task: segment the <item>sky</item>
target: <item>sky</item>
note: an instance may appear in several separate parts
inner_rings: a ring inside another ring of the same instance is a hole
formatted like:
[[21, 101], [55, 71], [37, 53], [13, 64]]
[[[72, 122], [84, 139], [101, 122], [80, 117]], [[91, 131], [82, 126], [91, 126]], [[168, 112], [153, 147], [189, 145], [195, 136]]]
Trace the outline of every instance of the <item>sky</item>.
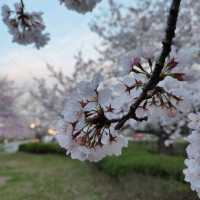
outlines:
[[[70, 11], [63, 6], [65, 5], [60, 5], [58, 0], [25, 0], [27, 10], [36, 11], [44, 11], [44, 20], [47, 27], [47, 32], [51, 33], [51, 39], [47, 46], [39, 50], [36, 49], [32, 46], [23, 46], [12, 43], [12, 38], [2, 20], [0, 20], [0, 32], [1, 30], [0, 39], [0, 73], [14, 80], [24, 82], [34, 76], [38, 77], [47, 76], [46, 64], [48, 63], [54, 66], [58, 69], [62, 69], [69, 75], [73, 73], [74, 55], [80, 50], [84, 52], [85, 57], [95, 57], [96, 53], [93, 47], [101, 41], [96, 34], [91, 32], [88, 25], [96, 14], [98, 14], [105, 10], [107, 5], [107, 0], [105, 0], [97, 6], [93, 13], [82, 15], [72, 11]], [[18, 0], [0, 0], [0, 7], [5, 3], [11, 6]], [[124, 2], [128, 3], [132, 0], [117, 0], [117, 2]]]

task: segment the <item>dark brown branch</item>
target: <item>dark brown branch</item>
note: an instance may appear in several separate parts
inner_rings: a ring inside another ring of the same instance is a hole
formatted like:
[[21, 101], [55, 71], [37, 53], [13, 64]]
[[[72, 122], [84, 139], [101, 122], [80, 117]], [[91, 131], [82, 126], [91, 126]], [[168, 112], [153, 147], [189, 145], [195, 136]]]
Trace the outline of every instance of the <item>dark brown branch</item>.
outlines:
[[167, 57], [168, 57], [171, 50], [172, 43], [175, 36], [175, 33], [177, 22], [179, 11], [181, 0], [172, 0], [172, 4], [171, 5], [167, 22], [167, 26], [165, 35], [165, 39], [163, 41], [163, 46], [162, 51], [155, 65], [155, 67], [152, 75], [149, 81], [144, 88], [141, 94], [137, 99], [131, 106], [129, 111], [117, 124], [115, 128], [118, 130], [119, 129], [123, 126], [126, 121], [132, 118], [138, 121], [147, 120], [147, 116], [141, 119], [136, 116], [136, 111], [137, 109], [140, 105], [146, 98], [149, 91], [155, 88], [157, 84], [161, 81], [160, 76], [161, 73], [164, 67], [165, 61]]
[[24, 4], [23, 0], [19, 1], [21, 2], [22, 9], [24, 9]]

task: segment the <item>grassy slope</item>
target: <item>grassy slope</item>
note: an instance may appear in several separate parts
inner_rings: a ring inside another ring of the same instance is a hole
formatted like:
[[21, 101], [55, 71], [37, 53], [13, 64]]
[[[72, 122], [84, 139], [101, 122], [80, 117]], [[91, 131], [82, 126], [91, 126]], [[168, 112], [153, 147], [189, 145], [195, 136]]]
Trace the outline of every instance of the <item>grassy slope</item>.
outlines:
[[132, 175], [120, 177], [119, 180], [114, 179], [97, 170], [93, 165], [67, 159], [62, 156], [54, 155], [33, 155], [21, 153], [10, 155], [0, 154], [0, 177], [7, 177], [11, 179], [4, 184], [0, 185], [0, 199], [3, 200], [109, 200], [178, 200], [197, 200], [196, 195], [190, 191], [188, 186], [182, 183], [172, 180], [166, 180], [156, 177], [132, 174]]

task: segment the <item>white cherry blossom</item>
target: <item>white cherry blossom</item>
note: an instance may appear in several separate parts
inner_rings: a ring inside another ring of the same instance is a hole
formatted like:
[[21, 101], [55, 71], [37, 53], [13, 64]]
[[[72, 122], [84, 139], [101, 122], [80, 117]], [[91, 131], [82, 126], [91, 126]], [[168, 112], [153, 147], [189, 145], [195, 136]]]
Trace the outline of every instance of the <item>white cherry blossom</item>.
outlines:
[[20, 3], [16, 3], [15, 5], [15, 9], [11, 10], [8, 5], [6, 5], [2, 6], [2, 14], [3, 22], [7, 25], [9, 33], [13, 36], [13, 42], [24, 45], [34, 44], [37, 49], [38, 49], [46, 45], [49, 40], [49, 35], [50, 34], [42, 32], [45, 30], [45, 26], [42, 17], [43, 12], [26, 12], [24, 8], [24, 5]]
[[71, 10], [74, 10], [80, 13], [84, 14], [88, 12], [91, 12], [101, 0], [59, 0], [61, 4], [65, 4], [66, 7]]
[[199, 180], [200, 172], [200, 131], [199, 133], [200, 127], [199, 123], [200, 121], [200, 113], [196, 113], [196, 114], [193, 113], [189, 115], [189, 119], [190, 121], [189, 125], [193, 130], [190, 136], [189, 136], [185, 139], [189, 142], [189, 146], [188, 146], [186, 151], [187, 151], [188, 158], [185, 160], [185, 164], [187, 167], [184, 171], [185, 177], [185, 181], [189, 182], [191, 184], [191, 188], [192, 190], [197, 192], [199, 197], [200, 197], [200, 178]]
[[196, 130], [199, 130], [200, 128], [200, 114], [191, 113], [188, 117], [190, 121], [189, 126], [189, 128]]
[[118, 111], [114, 105], [112, 99], [112, 90], [104, 87], [101, 83], [103, 77], [98, 73], [92, 81], [82, 81], [78, 84], [76, 89], [70, 96], [66, 98], [66, 104], [65, 109], [63, 113], [64, 118], [60, 122], [58, 127], [59, 133], [56, 137], [61, 147], [65, 148], [68, 154], [70, 154], [73, 159], [86, 160], [97, 162], [107, 155], [117, 155], [121, 154], [122, 148], [127, 146], [127, 139], [121, 135], [118, 134], [114, 129], [114, 125], [109, 121], [113, 118], [108, 117], [115, 117], [114, 113]]

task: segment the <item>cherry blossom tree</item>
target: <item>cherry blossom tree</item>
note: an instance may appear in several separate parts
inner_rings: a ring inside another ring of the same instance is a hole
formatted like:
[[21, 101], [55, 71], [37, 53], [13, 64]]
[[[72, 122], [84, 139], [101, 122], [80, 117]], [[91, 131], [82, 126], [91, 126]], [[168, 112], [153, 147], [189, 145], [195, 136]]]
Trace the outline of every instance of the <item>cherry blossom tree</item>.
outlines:
[[[98, 34], [102, 40], [102, 45], [97, 47], [97, 49], [100, 54], [99, 65], [106, 67], [110, 65], [117, 67], [110, 73], [115, 75], [120, 73], [120, 67], [129, 65], [131, 56], [136, 55], [139, 57], [142, 56], [150, 58], [156, 54], [159, 50], [162, 37], [162, 33], [164, 29], [164, 22], [168, 11], [169, 3], [168, 1], [141, 1], [140, 4], [131, 5], [128, 7], [123, 6], [112, 0], [109, 0], [109, 13], [106, 15], [97, 16], [91, 25], [91, 30]], [[180, 92], [184, 97], [185, 101], [189, 96], [193, 97], [188, 99], [192, 100], [186, 102], [190, 104], [190, 112], [193, 112], [194, 108], [194, 95], [197, 88], [195, 83], [198, 79], [198, 71], [194, 70], [195, 65], [199, 63], [199, 44], [198, 23], [200, 2], [194, 0], [191, 7], [191, 1], [186, 1], [182, 2], [182, 6], [176, 31], [176, 37], [174, 38], [173, 45], [174, 50], [178, 56], [177, 60], [179, 65], [188, 76], [193, 77], [193, 83], [187, 80], [188, 86], [184, 83], [185, 88], [177, 86], [178, 82], [167, 81], [168, 88], [172, 88], [179, 87], [179, 90], [184, 90]], [[165, 148], [165, 141], [176, 136], [178, 131], [180, 133], [183, 126], [187, 128], [187, 120], [188, 108], [181, 114], [177, 115], [176, 119], [170, 120], [172, 124], [164, 125], [163, 127], [163, 122], [169, 121], [168, 116], [163, 113], [158, 113], [163, 117], [161, 118], [157, 116], [158, 111], [156, 108], [156, 111], [151, 113], [151, 117], [147, 123], [133, 123], [133, 129], [149, 134], [155, 135], [159, 138], [158, 142], [160, 146]], [[177, 124], [180, 120], [183, 124], [183, 119], [185, 119], [184, 125]], [[187, 89], [194, 91], [189, 94]], [[188, 66], [192, 66], [193, 69], [188, 69]]]
[[[107, 92], [106, 86], [100, 86], [100, 75], [95, 79], [90, 81], [95, 85], [91, 85], [86, 81], [80, 82], [75, 93], [68, 99], [66, 109], [64, 113], [64, 119], [61, 125], [62, 132], [67, 132], [67, 139], [65, 134], [59, 134], [57, 137], [60, 142], [66, 141], [61, 145], [66, 148], [72, 157], [84, 160], [86, 159], [96, 161], [108, 154], [107, 149], [107, 144], [118, 143], [118, 138], [116, 133], [130, 118], [139, 121], [147, 120], [146, 116], [142, 117], [138, 117], [136, 113], [138, 107], [146, 108], [149, 105], [159, 105], [169, 109], [174, 107], [170, 100], [179, 101], [179, 98], [172, 94], [166, 91], [161, 87], [156, 85], [169, 76], [178, 80], [182, 80], [182, 73], [175, 73], [171, 72], [175, 66], [174, 64], [174, 60], [170, 60], [166, 63], [166, 58], [170, 55], [172, 41], [174, 37], [180, 2], [177, 1], [172, 3], [168, 20], [165, 38], [163, 42], [163, 47], [160, 55], [157, 61], [153, 62], [148, 59], [148, 63], [150, 71], [147, 71], [143, 66], [139, 59], [134, 59], [129, 67], [128, 74], [129, 77], [134, 84], [128, 87], [129, 95], [133, 89], [139, 90], [139, 95], [137, 98], [137, 92], [125, 99], [125, 95], [113, 99], [111, 94], [115, 95], [109, 87]], [[117, 153], [122, 146], [126, 146], [126, 142], [121, 143], [120, 139], [119, 146], [115, 148]], [[120, 109], [122, 107], [121, 102], [122, 99], [127, 105], [128, 110]], [[133, 76], [132, 72], [135, 74], [140, 74], [142, 80]], [[107, 97], [106, 93], [111, 95], [109, 99], [103, 100]], [[104, 134], [107, 139], [104, 147]], [[115, 124], [113, 133], [112, 134], [113, 124]], [[154, 71], [152, 68], [153, 64], [155, 66]], [[95, 157], [96, 153], [100, 158]], [[134, 103], [132, 103], [133, 99], [136, 99]], [[100, 151], [96, 152], [100, 146]], [[115, 152], [110, 151], [113, 155]], [[107, 113], [111, 113], [111, 115], [107, 115]], [[117, 113], [118, 118], [115, 118]], [[117, 101], [114, 104], [113, 101]], [[113, 116], [111, 118], [107, 116]]]
[[[102, 45], [97, 47], [98, 51], [102, 57], [100, 59], [107, 62], [117, 62], [122, 57], [129, 52], [133, 52], [133, 50], [138, 49], [138, 51], [144, 51], [146, 55], [150, 54], [160, 48], [161, 44], [160, 42], [163, 37], [163, 32], [165, 28], [166, 17], [169, 9], [169, 1], [164, 1], [156, 0], [158, 1], [145, 0], [128, 6], [124, 6], [113, 0], [109, 0], [109, 9], [106, 15], [97, 15], [91, 24], [91, 30], [95, 32], [102, 40]], [[200, 4], [198, 0], [186, 0], [182, 2], [182, 8], [180, 11], [178, 24], [175, 37], [173, 43], [177, 50], [188, 47], [199, 48], [200, 39], [199, 34], [198, 22], [200, 18], [199, 12]], [[196, 57], [196, 62], [199, 61]]]
[[[131, 8], [132, 16], [138, 16], [138, 22], [133, 20], [134, 24], [133, 28], [140, 32], [134, 32], [131, 42], [134, 45], [129, 49], [125, 49], [128, 44], [126, 39], [130, 36], [128, 31], [120, 29], [120, 34], [113, 34], [119, 39], [123, 36], [124, 40], [113, 40], [103, 51], [105, 55], [110, 56], [109, 61], [117, 67], [117, 74], [120, 68], [119, 57], [123, 57], [138, 47], [144, 52], [148, 52], [144, 57], [133, 56], [128, 65], [121, 66], [123, 74], [111, 81], [105, 79], [99, 71], [93, 77], [78, 81], [70, 92], [70, 96], [67, 96], [65, 102], [65, 108], [61, 115], [62, 116], [58, 126], [59, 133], [56, 137], [60, 144], [72, 158], [83, 160], [98, 161], [108, 155], [119, 155], [123, 147], [127, 147], [127, 139], [119, 133], [120, 129], [131, 120], [142, 122], [148, 120], [148, 112], [155, 108], [160, 108], [173, 114], [177, 109], [176, 105], [180, 103], [181, 99], [176, 92], [175, 87], [168, 88], [168, 80], [171, 79], [170, 82], [188, 80], [188, 75], [178, 71], [178, 64], [172, 48], [172, 44], [176, 47], [175, 54], [178, 54], [183, 45], [188, 48], [195, 46], [199, 38], [198, 29], [198, 18], [199, 12], [198, 1], [192, 1], [188, 0], [183, 3], [184, 7], [180, 12], [180, 19], [177, 27], [181, 0], [172, 0], [170, 5], [167, 1], [164, 5], [159, 1], [155, 2], [152, 7], [147, 0], [142, 5], [141, 9], [137, 9]], [[23, 0], [21, 0], [12, 11], [7, 5], [3, 5], [2, 12], [3, 21], [8, 27], [10, 33], [13, 37], [13, 41], [22, 44], [35, 44], [37, 49], [45, 45], [49, 39], [49, 35], [44, 32], [45, 26], [41, 17], [42, 13], [35, 12], [31, 13], [26, 10]], [[188, 148], [188, 160], [186, 160], [187, 169], [185, 171], [187, 181], [191, 182], [192, 189], [196, 190], [199, 194], [199, 186], [198, 177], [199, 171], [198, 160], [199, 156], [198, 147], [198, 133], [194, 131], [188, 141], [191, 143]], [[65, 5], [69, 9], [74, 10], [83, 14], [92, 10], [101, 0], [60, 0], [60, 3]], [[110, 1], [112, 6], [112, 18], [117, 20], [124, 17], [120, 14], [119, 9], [114, 6], [113, 1]], [[193, 122], [189, 126], [195, 130], [198, 130], [199, 116], [194, 114], [189, 116]], [[104, 39], [109, 40], [114, 38], [111, 31], [107, 36], [103, 35]], [[162, 21], [166, 21], [167, 25], [163, 38], [164, 27]], [[110, 26], [114, 29], [116, 24], [111, 20]], [[123, 26], [128, 20], [118, 20]], [[147, 46], [150, 46], [151, 55], [147, 50]], [[149, 35], [155, 36], [155, 39], [151, 40]], [[100, 29], [98, 34], [102, 34], [102, 29]], [[169, 8], [169, 13], [164, 11]], [[174, 37], [176, 32], [179, 37]], [[117, 42], [122, 41], [123, 45]], [[131, 54], [138, 54], [135, 51]], [[191, 34], [196, 36], [191, 38]], [[155, 32], [160, 34], [158, 37]], [[124, 27], [128, 27], [126, 23]], [[138, 40], [138, 35], [141, 40]], [[186, 37], [180, 37], [186, 35]]]
[[11, 81], [6, 78], [1, 77], [0, 80], [0, 92], [1, 90], [0, 97], [0, 140], [8, 139], [6, 140], [22, 139], [26, 138], [33, 137], [33, 135], [26, 124], [26, 123], [22, 115], [19, 114], [19, 111], [17, 106], [18, 104], [18, 100], [21, 95], [21, 92], [19, 92], [19, 89], [17, 89], [13, 81]]
[[[134, 77], [135, 83], [130, 86], [126, 85], [126, 89], [130, 95], [131, 90], [135, 89], [139, 89], [142, 95], [131, 95], [129, 99], [135, 98], [136, 100], [134, 104], [130, 103], [133, 100], [125, 101], [124, 100], [125, 104], [130, 104], [130, 109], [126, 110], [127, 114], [125, 114], [120, 118], [114, 120], [109, 124], [117, 123], [115, 128], [119, 129], [131, 118], [137, 121], [142, 121], [147, 120], [147, 116], [139, 118], [135, 112], [142, 102], [143, 109], [145, 109], [149, 103], [153, 105], [161, 104], [159, 106], [165, 106], [168, 110], [174, 107], [170, 100], [172, 99], [179, 100], [179, 98], [172, 94], [166, 91], [161, 87], [157, 87], [158, 83], [163, 80], [167, 77], [170, 76], [178, 80], [182, 79], [183, 74], [179, 73], [172, 73], [170, 72], [174, 66], [174, 61], [170, 60], [165, 67], [165, 61], [170, 53], [171, 49], [172, 41], [175, 35], [176, 25], [180, 2], [176, 3], [174, 1], [170, 9], [170, 14], [168, 20], [168, 25], [166, 31], [166, 36], [163, 42], [163, 48], [161, 53], [159, 57], [155, 63], [148, 57], [148, 62], [150, 70], [151, 71], [147, 71], [142, 65], [138, 59], [132, 63], [128, 72], [129, 74], [132, 72], [143, 75], [142, 80], [139, 80]], [[15, 10], [11, 10], [7, 5], [3, 6], [2, 11], [3, 21], [9, 28], [11, 35], [14, 31], [14, 40], [21, 44], [20, 39], [27, 42], [23, 44], [35, 43], [36, 47], [40, 48], [39, 47], [37, 38], [42, 38], [42, 32], [45, 27], [41, 17], [41, 13], [29, 13], [25, 11], [25, 6], [23, 1], [21, 0], [20, 3], [15, 4]], [[85, 13], [87, 11], [91, 11], [99, 1], [83, 1], [79, 2], [73, 1], [61, 1], [61, 3], [64, 3], [69, 9], [73, 9], [79, 12]], [[43, 82], [40, 82], [40, 91], [42, 87]], [[164, 93], [167, 97], [164, 103]], [[155, 70], [152, 69], [153, 65], [155, 65]], [[153, 92], [152, 94], [148, 94], [149, 91]], [[111, 105], [110, 106], [110, 110], [113, 112]], [[124, 112], [124, 109], [121, 109], [121, 112]], [[41, 41], [45, 41], [44, 37]], [[56, 90], [56, 86], [52, 89]], [[157, 98], [158, 102], [154, 100]], [[30, 38], [34, 40], [32, 42]], [[158, 76], [162, 75], [162, 78]]]

